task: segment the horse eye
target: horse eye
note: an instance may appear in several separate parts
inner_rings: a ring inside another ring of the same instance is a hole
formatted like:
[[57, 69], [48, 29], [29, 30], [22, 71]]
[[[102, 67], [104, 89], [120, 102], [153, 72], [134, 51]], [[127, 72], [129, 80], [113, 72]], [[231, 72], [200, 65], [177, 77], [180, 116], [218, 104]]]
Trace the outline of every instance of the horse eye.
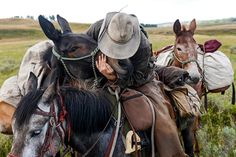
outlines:
[[70, 51], [71, 52], [73, 52], [77, 50], [79, 48], [77, 47], [72, 47]]
[[41, 132], [41, 130], [36, 130], [32, 132], [31, 137], [33, 137], [38, 136]]
[[182, 49], [181, 48], [177, 48], [178, 51], [182, 51]]

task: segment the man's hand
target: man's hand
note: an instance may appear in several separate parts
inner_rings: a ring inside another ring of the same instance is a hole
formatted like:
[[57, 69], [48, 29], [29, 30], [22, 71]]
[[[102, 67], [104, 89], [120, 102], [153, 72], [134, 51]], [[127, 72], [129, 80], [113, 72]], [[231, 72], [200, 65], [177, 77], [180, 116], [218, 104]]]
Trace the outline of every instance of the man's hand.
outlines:
[[99, 55], [98, 60], [96, 60], [96, 66], [98, 69], [107, 79], [111, 81], [115, 81], [117, 78], [116, 74], [112, 67], [107, 63], [106, 56], [104, 54], [100, 54], [102, 55]]

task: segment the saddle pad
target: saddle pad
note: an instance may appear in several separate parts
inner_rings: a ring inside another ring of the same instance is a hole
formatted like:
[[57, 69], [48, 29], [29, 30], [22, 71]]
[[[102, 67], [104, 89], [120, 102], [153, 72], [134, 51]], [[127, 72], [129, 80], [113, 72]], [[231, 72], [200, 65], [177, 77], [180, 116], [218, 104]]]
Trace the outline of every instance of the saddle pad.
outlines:
[[190, 85], [186, 84], [184, 86], [173, 89], [168, 88], [170, 87], [165, 86], [165, 90], [170, 93], [170, 95], [174, 101], [175, 105], [179, 111], [180, 116], [183, 117], [188, 117], [193, 115], [195, 116], [199, 116], [201, 115], [200, 110], [201, 102], [199, 97], [197, 93]]
[[160, 65], [167, 66], [173, 58], [173, 53], [172, 55], [173, 47], [170, 48], [164, 52], [160, 53], [157, 57], [155, 63], [156, 65]]

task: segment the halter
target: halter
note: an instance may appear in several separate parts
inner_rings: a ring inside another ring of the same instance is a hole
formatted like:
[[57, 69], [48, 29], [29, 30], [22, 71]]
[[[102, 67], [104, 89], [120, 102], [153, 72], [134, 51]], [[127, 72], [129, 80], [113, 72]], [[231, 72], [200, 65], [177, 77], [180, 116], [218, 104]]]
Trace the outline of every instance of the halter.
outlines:
[[173, 50], [173, 55], [176, 60], [180, 63], [182, 64], [182, 66], [189, 63], [194, 62], [198, 64], [197, 61], [197, 59], [191, 59], [185, 60], [183, 61], [179, 59], [176, 55], [174, 51]]
[[[189, 63], [194, 62], [196, 63], [199, 70], [202, 71], [202, 69], [199, 64], [197, 60], [198, 59], [192, 59], [184, 60], [180, 60], [176, 55], [173, 49], [172, 53], [175, 60], [176, 59], [181, 65], [183, 69], [183, 67], [184, 65]], [[204, 75], [202, 73], [201, 71], [201, 75]]]
[[92, 57], [92, 65], [93, 71], [95, 78], [94, 82], [94, 86], [95, 88], [98, 84], [98, 78], [96, 73], [95, 64], [95, 56], [99, 50], [99, 48], [97, 47], [88, 55], [80, 57], [72, 58], [64, 57], [59, 54], [56, 50], [55, 48], [56, 47], [52, 48], [53, 55], [60, 61], [61, 61], [62, 64], [66, 72], [72, 79], [77, 80], [79, 79], [74, 76], [73, 75], [69, 70], [64, 61], [77, 61], [86, 59]]

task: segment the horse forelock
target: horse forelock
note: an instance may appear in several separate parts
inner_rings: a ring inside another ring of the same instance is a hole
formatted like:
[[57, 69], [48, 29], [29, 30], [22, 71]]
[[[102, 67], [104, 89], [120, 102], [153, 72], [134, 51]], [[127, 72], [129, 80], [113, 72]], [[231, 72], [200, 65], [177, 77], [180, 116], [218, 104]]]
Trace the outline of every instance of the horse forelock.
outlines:
[[102, 131], [106, 125], [112, 113], [111, 110], [111, 104], [109, 100], [102, 94], [98, 92], [92, 92], [84, 90], [78, 90], [74, 88], [70, 87], [65, 87], [61, 89], [61, 92], [64, 98], [64, 102], [68, 113], [69, 119], [72, 129], [75, 133], [82, 134], [91, 134], [93, 133]]
[[31, 117], [36, 110], [38, 105], [38, 103], [43, 93], [43, 90], [33, 90], [35, 91], [31, 91], [24, 96], [22, 98], [18, 104], [16, 110], [14, 114], [15, 122], [15, 123], [17, 127], [21, 127], [24, 124], [28, 123]]
[[68, 34], [63, 34], [60, 39], [63, 40], [63, 38], [80, 38], [81, 40], [81, 42], [85, 42], [88, 43], [88, 42], [92, 44], [93, 45], [97, 45], [97, 43], [93, 38], [86, 34], [82, 33], [77, 33], [79, 34], [75, 33], [66, 33]]

